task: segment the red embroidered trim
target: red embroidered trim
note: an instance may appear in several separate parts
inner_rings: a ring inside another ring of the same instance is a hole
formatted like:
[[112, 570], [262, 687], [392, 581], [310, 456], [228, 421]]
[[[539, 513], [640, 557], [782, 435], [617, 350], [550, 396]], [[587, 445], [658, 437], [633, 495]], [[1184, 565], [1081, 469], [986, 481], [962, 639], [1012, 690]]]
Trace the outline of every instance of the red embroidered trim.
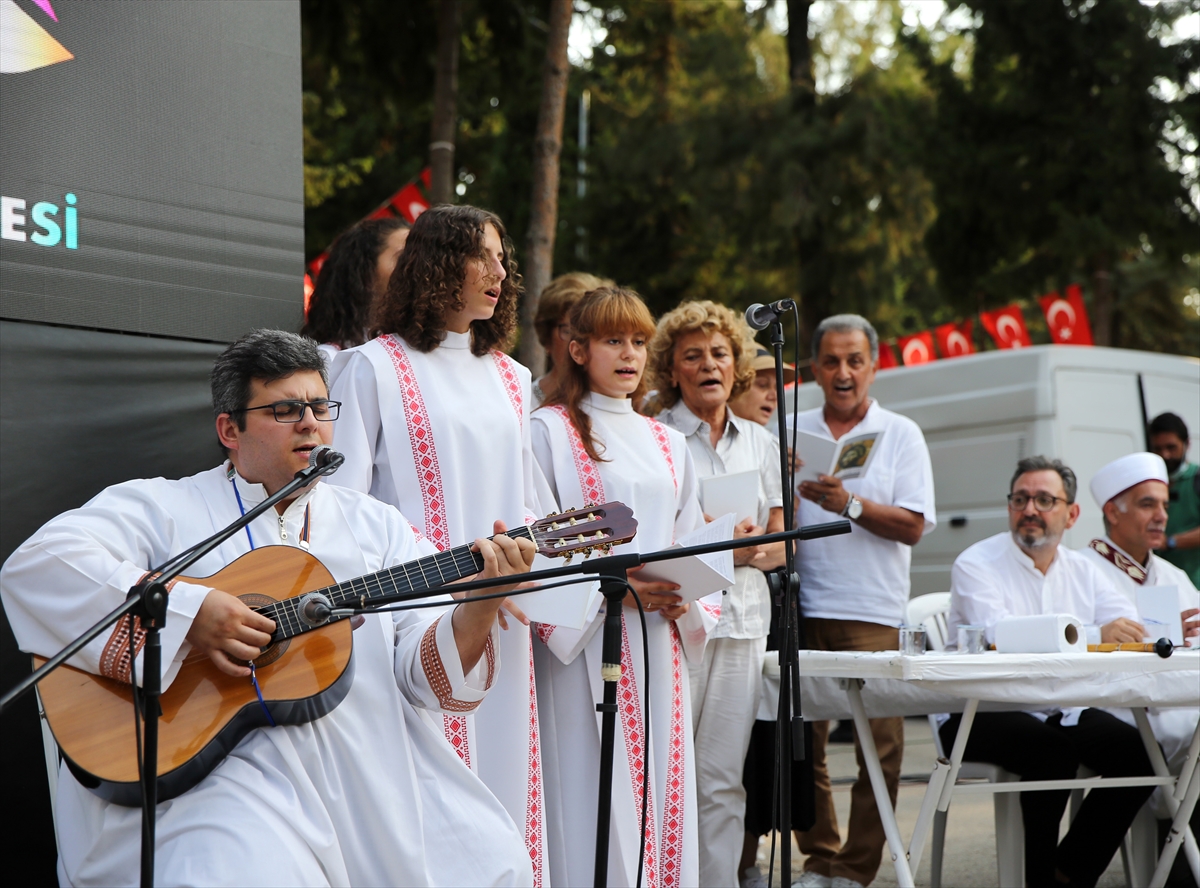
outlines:
[[516, 370], [516, 362], [509, 356], [499, 351], [493, 350], [491, 354], [502, 383], [516, 414], [519, 426], [523, 427], [524, 423], [522, 390], [519, 376]]
[[1104, 541], [1100, 539], [1092, 539], [1089, 544], [1091, 548], [1140, 585], [1144, 584], [1148, 576], [1148, 572], [1143, 567], [1110, 546]]
[[[130, 683], [131, 669], [131, 661], [142, 651], [146, 638], [146, 631], [142, 626], [140, 617], [135, 617], [134, 642], [130, 654], [129, 619], [123, 618], [115, 626], [101, 653], [99, 660], [99, 671], [102, 676], [124, 683]], [[166, 586], [168, 593], [172, 590], [178, 580], [172, 580]], [[144, 582], [150, 575], [148, 571], [139, 579], [139, 583]]]
[[391, 333], [377, 338], [393, 361], [407, 420], [407, 426], [417, 477], [423, 500], [425, 517], [425, 533], [439, 551], [447, 550], [449, 541], [445, 512], [444, 491], [428, 412], [410, 360], [400, 339]]
[[525, 833], [526, 843], [532, 866], [534, 888], [542, 888], [544, 866], [542, 774], [536, 691], [533, 661], [532, 636], [530, 636], [529, 655], [529, 719], [530, 739], [528, 763], [528, 780]]
[[[626, 625], [622, 614], [622, 670], [618, 685], [617, 699], [627, 755], [634, 800], [635, 822], [640, 828], [642, 808], [643, 786], [646, 764], [646, 747], [647, 737], [643, 720], [643, 711], [636, 682]], [[653, 800], [653, 783], [650, 783], [650, 794], [647, 804], [647, 829], [645, 839], [645, 888], [654, 888], [658, 885], [657, 870], [657, 860], [656, 819]]]
[[681, 648], [677, 627], [672, 623], [671, 630], [672, 686], [672, 702], [663, 827], [662, 872], [661, 888], [679, 888], [682, 875], [686, 790], [685, 732], [682, 681]]
[[413, 534], [416, 541], [419, 542], [427, 539], [425, 536], [416, 526], [409, 523], [409, 527]]
[[467, 721], [465, 717], [444, 715], [444, 733], [447, 740], [468, 768], [472, 768]]
[[542, 642], [548, 645], [550, 639], [556, 627], [552, 624], [536, 623], [532, 623], [534, 631]]
[[719, 620], [721, 612], [721, 606], [701, 601], [702, 602], [698, 602], [703, 609], [711, 616]]
[[597, 465], [587, 453], [580, 434], [573, 424], [565, 407], [559, 405], [545, 408], [559, 417], [564, 425], [571, 450], [581, 490], [585, 501], [580, 506], [598, 505], [606, 501], [603, 484]]
[[677, 495], [679, 487], [675, 469], [669, 436], [665, 425], [649, 417], [644, 417], [666, 461], [671, 474], [672, 479]]
[[[437, 627], [441, 620], [439, 616], [429, 627], [423, 635], [420, 646], [420, 655], [422, 668], [442, 710], [449, 712], [470, 712], [478, 707], [480, 701], [466, 702], [456, 699], [453, 695], [451, 684], [446, 674], [438, 649], [436, 638]], [[492, 673], [492, 662], [489, 656], [489, 686]]]

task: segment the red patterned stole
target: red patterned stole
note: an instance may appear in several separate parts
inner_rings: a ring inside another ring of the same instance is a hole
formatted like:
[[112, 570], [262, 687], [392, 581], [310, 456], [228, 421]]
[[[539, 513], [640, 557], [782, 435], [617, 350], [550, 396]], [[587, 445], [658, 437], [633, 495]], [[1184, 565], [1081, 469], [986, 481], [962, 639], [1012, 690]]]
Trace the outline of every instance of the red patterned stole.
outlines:
[[1140, 585], [1144, 584], [1148, 576], [1147, 570], [1105, 541], [1101, 539], [1092, 539], [1088, 546]]

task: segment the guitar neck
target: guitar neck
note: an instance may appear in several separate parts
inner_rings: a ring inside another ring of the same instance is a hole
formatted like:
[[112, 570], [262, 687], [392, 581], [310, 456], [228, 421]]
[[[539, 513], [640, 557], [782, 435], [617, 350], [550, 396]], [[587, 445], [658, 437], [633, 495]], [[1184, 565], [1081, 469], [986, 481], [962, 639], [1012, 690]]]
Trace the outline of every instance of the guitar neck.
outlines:
[[[333, 622], [342, 617], [334, 617], [315, 625], [302, 615], [304, 599], [314, 595], [324, 596], [332, 607], [364, 607], [381, 598], [439, 587], [476, 574], [484, 568], [482, 555], [471, 550], [471, 544], [466, 544], [371, 574], [319, 589], [254, 609], [276, 622], [276, 629], [271, 641], [277, 642]], [[530, 528], [522, 526], [501, 534], [510, 538], [535, 540]]]

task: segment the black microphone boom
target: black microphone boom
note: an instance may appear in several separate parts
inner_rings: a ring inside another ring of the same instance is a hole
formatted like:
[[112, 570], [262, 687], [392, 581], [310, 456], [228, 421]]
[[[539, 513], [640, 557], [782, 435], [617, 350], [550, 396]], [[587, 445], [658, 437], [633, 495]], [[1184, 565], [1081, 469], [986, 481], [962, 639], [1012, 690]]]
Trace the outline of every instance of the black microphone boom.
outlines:
[[766, 305], [759, 303], [753, 304], [745, 311], [745, 320], [750, 327], [757, 331], [764, 330], [781, 315], [795, 309], [796, 305], [793, 299], [785, 299]]

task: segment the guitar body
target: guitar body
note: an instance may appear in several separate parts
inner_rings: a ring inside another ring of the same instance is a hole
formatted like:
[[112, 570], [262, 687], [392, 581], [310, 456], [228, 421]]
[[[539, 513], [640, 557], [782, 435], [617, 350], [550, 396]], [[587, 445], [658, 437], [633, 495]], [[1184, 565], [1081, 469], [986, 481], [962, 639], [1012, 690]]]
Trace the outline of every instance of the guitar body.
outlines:
[[[249, 678], [236, 678], [219, 671], [207, 656], [194, 652], [185, 659], [177, 676], [161, 697], [158, 769], [159, 801], [168, 801], [196, 785], [254, 728], [269, 725]], [[102, 797], [121, 805], [135, 806], [141, 803], [131, 691], [129, 685], [64, 665], [42, 681], [40, 688], [47, 721], [71, 771], [81, 783]], [[277, 725], [305, 723], [331, 712], [347, 694], [353, 679], [352, 634], [349, 620], [340, 620], [271, 645], [254, 663], [265, 703]], [[191, 581], [225, 591], [256, 607], [332, 585], [335, 581], [319, 560], [299, 548], [269, 545], [251, 551], [212, 576]], [[36, 667], [46, 658], [34, 657]]]

